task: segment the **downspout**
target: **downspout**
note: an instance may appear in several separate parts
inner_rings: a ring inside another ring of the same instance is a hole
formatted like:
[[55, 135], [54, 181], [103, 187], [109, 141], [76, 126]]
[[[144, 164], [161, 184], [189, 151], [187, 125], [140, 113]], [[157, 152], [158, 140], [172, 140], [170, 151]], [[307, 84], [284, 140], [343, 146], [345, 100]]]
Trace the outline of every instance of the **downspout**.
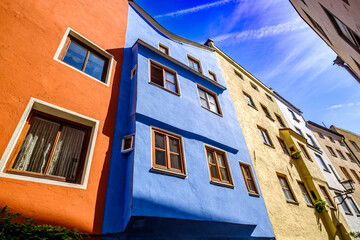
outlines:
[[333, 65], [335, 64], [346, 69], [355, 79], [356, 80], [357, 80], [359, 84], [360, 82], [360, 78], [346, 63], [346, 66], [344, 62], [338, 55], [334, 61], [333, 60]]

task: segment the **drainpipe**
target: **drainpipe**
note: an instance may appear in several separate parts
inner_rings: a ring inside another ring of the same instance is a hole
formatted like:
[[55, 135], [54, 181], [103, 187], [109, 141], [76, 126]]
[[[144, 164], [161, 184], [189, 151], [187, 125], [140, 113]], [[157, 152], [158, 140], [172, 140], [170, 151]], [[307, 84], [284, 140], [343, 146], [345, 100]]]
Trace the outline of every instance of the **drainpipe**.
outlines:
[[360, 82], [360, 78], [347, 64], [346, 66], [344, 62], [338, 55], [334, 61], [333, 60], [333, 65], [335, 64], [346, 69], [355, 79], [356, 80], [357, 80], [359, 84]]

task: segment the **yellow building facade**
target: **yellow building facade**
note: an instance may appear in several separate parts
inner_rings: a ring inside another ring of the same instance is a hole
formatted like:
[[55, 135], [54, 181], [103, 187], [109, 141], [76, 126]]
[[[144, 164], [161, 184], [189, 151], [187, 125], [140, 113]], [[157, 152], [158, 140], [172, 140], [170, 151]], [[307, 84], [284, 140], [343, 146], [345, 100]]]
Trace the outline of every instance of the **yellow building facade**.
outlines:
[[306, 152], [307, 146], [306, 139], [290, 129], [283, 115], [274, 98], [273, 91], [253, 76], [213, 44], [210, 39], [205, 43], [215, 49], [228, 88], [232, 97], [239, 122], [247, 144], [253, 163], [263, 197], [268, 211], [275, 235], [277, 240], [342, 239], [350, 239], [346, 233], [348, 228], [338, 210], [330, 210], [329, 212], [317, 213], [314, 207], [314, 202], [318, 199], [324, 199], [320, 186], [324, 189], [326, 193], [330, 195], [327, 184], [317, 164], [313, 159], [307, 159], [303, 152], [299, 158], [295, 160], [290, 157], [290, 149], [299, 149], [303, 147]]

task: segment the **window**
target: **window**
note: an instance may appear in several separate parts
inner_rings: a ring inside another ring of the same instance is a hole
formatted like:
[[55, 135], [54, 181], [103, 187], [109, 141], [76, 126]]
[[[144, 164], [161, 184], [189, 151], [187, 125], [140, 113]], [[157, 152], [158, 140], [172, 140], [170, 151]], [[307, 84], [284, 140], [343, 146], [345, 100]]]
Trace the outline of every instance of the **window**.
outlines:
[[349, 4], [348, 0], [343, 0], [343, 2], [349, 5]]
[[246, 186], [249, 193], [253, 193], [258, 194], [258, 191], [256, 187], [254, 178], [251, 169], [250, 165], [242, 163], [240, 163], [241, 170], [243, 175]]
[[329, 195], [326, 190], [325, 187], [321, 186], [319, 186], [322, 193], [325, 199], [325, 200], [331, 208], [335, 208], [333, 203], [330, 197], [329, 196]]
[[304, 3], [303, 4], [307, 6], [306, 2], [304, 1], [306, 0], [300, 0]]
[[189, 67], [200, 73], [202, 73], [201, 67], [200, 65], [200, 61], [199, 61], [192, 57], [188, 56]]
[[181, 136], [176, 135], [172, 133], [166, 132], [165, 131], [153, 128], [152, 131], [152, 162], [153, 166], [152, 169], [156, 171], [168, 170], [170, 174], [172, 173], [179, 176], [185, 176], [186, 173], [182, 145], [182, 140]]
[[129, 136], [127, 136], [122, 139], [122, 146], [121, 151], [123, 152], [127, 152], [133, 149], [133, 135]]
[[348, 199], [350, 203], [350, 204], [355, 212], [355, 214], [359, 216], [360, 214], [359, 208], [357, 206], [355, 202], [352, 197], [348, 197]]
[[230, 184], [232, 185], [232, 181], [226, 157], [225, 152], [219, 151], [219, 150], [208, 147], [206, 147], [206, 151], [209, 168], [210, 172], [211, 180], [215, 180], [215, 184], [217, 182], [223, 183]]
[[343, 209], [346, 214], [351, 214], [352, 216], [352, 214], [349, 207], [346, 202], [342, 195], [339, 193], [335, 192], [336, 198], [341, 205]]
[[86, 154], [89, 143], [91, 127], [80, 124], [33, 110], [29, 116], [11, 156], [9, 162], [6, 172], [61, 181], [76, 183], [80, 183], [85, 162]]
[[298, 183], [299, 186], [305, 201], [307, 205], [312, 206], [313, 206], [313, 203], [304, 184], [305, 183], [299, 182]]
[[131, 74], [130, 79], [131, 79], [135, 76], [137, 68], [137, 65], [135, 65], [131, 71]]
[[324, 139], [325, 138], [323, 134], [321, 132], [317, 132], [319, 136], [319, 137]]
[[279, 123], [281, 127], [286, 127], [282, 119], [279, 115], [275, 114], [276, 118]]
[[273, 102], [273, 101], [272, 97], [267, 94], [265, 94], [268, 99]]
[[164, 53], [164, 54], [169, 55], [169, 48], [166, 46], [160, 43], [159, 44], [159, 50]]
[[263, 128], [258, 126], [258, 129], [262, 139], [263, 143], [270, 146], [274, 146], [273, 145], [268, 134], [267, 130], [266, 130]]
[[325, 11], [335, 27], [338, 32], [339, 35], [348, 43], [353, 47], [358, 50], [360, 49], [360, 37], [352, 30], [335, 16], [326, 9], [324, 8]]
[[337, 157], [337, 156], [331, 147], [327, 146], [326, 146], [329, 152], [332, 156]]
[[360, 183], [360, 179], [358, 175], [355, 170], [351, 169], [350, 170], [355, 177], [358, 182]]
[[330, 136], [328, 136], [329, 140], [334, 143], [335, 143], [334, 139]]
[[210, 71], [209, 72], [210, 79], [212, 79], [212, 80], [217, 82], [216, 74]]
[[321, 26], [312, 18], [304, 11], [304, 12], [307, 16], [312, 24], [316, 30], [318, 30], [319, 33], [324, 37], [331, 43], [329, 39]]
[[350, 153], [346, 153], [346, 154], [348, 157], [352, 162], [356, 162], [353, 157]]
[[344, 173], [346, 179], [349, 180], [353, 180], [348, 172], [345, 168], [340, 166], [341, 171]]
[[304, 146], [305, 145], [299, 144], [299, 146], [301, 150], [307, 159], [311, 160], [310, 156], [309, 155]]
[[350, 142], [353, 146], [357, 152], [360, 152], [359, 147], [357, 145], [354, 141], [350, 141]]
[[336, 150], [338, 154], [342, 159], [346, 160], [344, 155], [343, 154], [340, 150], [336, 149]]
[[296, 116], [294, 112], [292, 110], [288, 109], [288, 110], [291, 114], [294, 120], [299, 121]]
[[219, 105], [216, 94], [211, 92], [208, 90], [202, 87], [198, 86], [198, 89], [201, 106], [217, 114], [221, 115], [221, 111]]
[[285, 197], [288, 202], [296, 202], [294, 195], [290, 188], [287, 180], [285, 176], [282, 176], [278, 175], [279, 182]]
[[303, 133], [302, 132], [299, 128], [295, 127], [295, 131], [300, 135], [303, 137], [304, 137]]
[[333, 168], [329, 163], [329, 166], [332, 172], [335, 176], [338, 181], [342, 181], [341, 180], [337, 173], [336, 173]]
[[318, 161], [323, 168], [323, 170], [328, 171], [329, 171], [328, 167], [327, 166], [323, 160], [322, 157], [316, 154], [315, 155]]
[[257, 91], [259, 91], [258, 87], [256, 85], [252, 83], [250, 83], [251, 87]]
[[244, 93], [244, 96], [246, 101], [248, 105], [256, 109], [257, 109], [252, 99], [248, 94]]
[[150, 72], [151, 72], [150, 82], [167, 90], [178, 95], [179, 95], [179, 90], [176, 72], [169, 69], [163, 66], [152, 61], [151, 62], [151, 68]]
[[310, 145], [317, 147], [317, 145], [314, 141], [312, 137], [308, 134], [306, 134], [308, 139], [310, 143]]
[[267, 117], [272, 120], [273, 120], [267, 108], [261, 104], [261, 108], [262, 108], [266, 116]]
[[284, 153], [288, 155], [289, 155], [289, 152], [284, 141], [282, 139], [278, 138], [278, 140], [280, 144], [280, 145], [282, 148]]
[[243, 75], [241, 73], [234, 69], [234, 73], [241, 79], [244, 80]]
[[360, 70], [360, 64], [353, 58], [352, 58], [358, 69]]
[[342, 140], [338, 140], [338, 141], [341, 146], [345, 146], [344, 142]]
[[88, 75], [104, 83], [107, 83], [110, 76], [111, 65], [113, 57], [108, 53], [87, 40], [83, 37], [72, 30], [68, 29], [66, 34], [66, 38], [64, 44], [59, 47], [56, 58], [63, 62]]

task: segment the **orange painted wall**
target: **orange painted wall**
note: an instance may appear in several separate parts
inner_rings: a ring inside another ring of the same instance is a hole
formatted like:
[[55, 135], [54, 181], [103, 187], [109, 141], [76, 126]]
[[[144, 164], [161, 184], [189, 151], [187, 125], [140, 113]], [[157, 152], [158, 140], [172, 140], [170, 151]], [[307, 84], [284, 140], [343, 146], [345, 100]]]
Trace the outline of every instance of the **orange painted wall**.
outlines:
[[[100, 121], [87, 189], [81, 189], [2, 178], [0, 178], [0, 205], [7, 205], [13, 212], [20, 212], [41, 222], [77, 228], [88, 233], [101, 233], [101, 228], [103, 208], [105, 197], [108, 171], [118, 95], [128, 8], [127, 0], [98, 0], [94, 1], [82, 0], [65, 0], [57, 1], [39, 0], [35, 1], [21, 0], [1, 0], [0, 5], [0, 119], [0, 156], [2, 156], [19, 121], [31, 97], [35, 98], [84, 115]], [[86, 38], [112, 54], [115, 60], [109, 87], [54, 60], [55, 53], [68, 26]]]

